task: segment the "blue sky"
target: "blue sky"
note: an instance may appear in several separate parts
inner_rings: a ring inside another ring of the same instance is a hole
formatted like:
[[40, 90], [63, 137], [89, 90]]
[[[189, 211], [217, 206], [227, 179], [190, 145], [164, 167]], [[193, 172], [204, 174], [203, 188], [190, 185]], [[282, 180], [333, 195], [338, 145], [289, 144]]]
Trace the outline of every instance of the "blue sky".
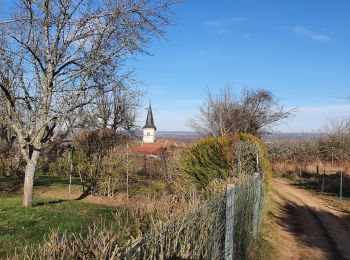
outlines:
[[[188, 125], [189, 118], [195, 114], [205, 95], [206, 87], [216, 92], [227, 84], [231, 85], [238, 94], [244, 86], [255, 88], [266, 88], [274, 93], [287, 108], [297, 107], [299, 111], [295, 117], [276, 127], [276, 131], [291, 132], [303, 132], [316, 131], [322, 127], [326, 121], [343, 118], [350, 112], [350, 102], [343, 99], [350, 94], [350, 17], [348, 13], [350, 9], [350, 1], [311, 0], [239, 1], [230, 0], [222, 1], [210, 1], [188, 0], [175, 8], [176, 18], [176, 25], [168, 29], [167, 40], [155, 40], [148, 48], [153, 55], [139, 57], [139, 61], [134, 64], [138, 78], [143, 81], [143, 88], [148, 91], [145, 101], [151, 100], [154, 108], [155, 120], [159, 130], [189, 130]], [[142, 114], [140, 120], [144, 120]]]
[[[136, 68], [137, 79], [144, 83], [139, 86], [148, 92], [144, 99], [145, 108], [152, 101], [156, 124], [159, 130], [190, 130], [187, 123], [191, 117], [196, 114], [208, 88], [215, 92], [229, 83], [237, 94], [246, 86], [253, 88], [267, 88], [288, 108], [298, 108], [297, 116], [277, 126], [274, 130], [286, 132], [302, 132], [317, 131], [328, 121], [347, 116], [350, 111], [350, 102], [343, 99], [350, 94], [350, 0], [244, 0], [188, 0], [174, 7], [175, 19], [175, 26], [167, 28], [167, 40], [156, 39], [149, 45], [148, 50], [153, 56], [140, 56], [137, 61], [129, 63]], [[0, 0], [0, 14], [6, 14], [10, 8], [11, 0]], [[141, 110], [139, 123], [142, 127], [146, 116], [146, 110]]]

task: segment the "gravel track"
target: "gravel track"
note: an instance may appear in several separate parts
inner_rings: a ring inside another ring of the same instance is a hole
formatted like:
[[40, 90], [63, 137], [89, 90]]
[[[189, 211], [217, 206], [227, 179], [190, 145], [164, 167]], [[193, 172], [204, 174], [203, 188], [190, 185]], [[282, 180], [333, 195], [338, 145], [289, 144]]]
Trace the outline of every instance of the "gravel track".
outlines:
[[350, 259], [350, 215], [333, 209], [327, 206], [324, 201], [316, 197], [311, 193], [295, 186], [282, 179], [274, 179], [272, 182], [272, 188], [271, 197], [275, 204], [274, 214], [277, 224], [277, 237], [282, 237], [286, 240], [279, 244], [277, 240], [275, 243], [277, 246], [276, 259], [283, 257], [287, 259]]

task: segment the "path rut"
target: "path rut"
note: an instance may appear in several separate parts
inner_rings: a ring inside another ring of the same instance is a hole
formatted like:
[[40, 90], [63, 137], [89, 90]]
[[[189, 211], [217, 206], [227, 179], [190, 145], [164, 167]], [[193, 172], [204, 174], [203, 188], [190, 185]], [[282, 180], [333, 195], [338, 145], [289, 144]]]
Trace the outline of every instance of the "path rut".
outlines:
[[[274, 179], [272, 182], [272, 190], [271, 197], [276, 205], [274, 215], [277, 221], [280, 235], [284, 233], [286, 238], [290, 240], [287, 244], [285, 240], [278, 250], [276, 257], [282, 257], [285, 252], [293, 251], [288, 255], [284, 255], [285, 258], [292, 259], [350, 259], [350, 218], [349, 214], [337, 211], [328, 207], [323, 201], [304, 189], [294, 186], [287, 181], [282, 179]], [[276, 242], [278, 249], [278, 242]]]

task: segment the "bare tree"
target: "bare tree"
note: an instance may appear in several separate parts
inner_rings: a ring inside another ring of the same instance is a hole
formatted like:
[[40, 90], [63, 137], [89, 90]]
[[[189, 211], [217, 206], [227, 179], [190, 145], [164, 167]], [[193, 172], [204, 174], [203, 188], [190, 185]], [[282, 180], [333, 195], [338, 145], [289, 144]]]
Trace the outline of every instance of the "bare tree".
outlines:
[[219, 94], [215, 96], [208, 90], [206, 98], [199, 110], [199, 115], [192, 119], [190, 125], [192, 128], [201, 133], [212, 136], [224, 136], [240, 132], [244, 132], [259, 136], [269, 131], [269, 127], [273, 124], [292, 115], [293, 110], [287, 110], [283, 108], [275, 97], [269, 91], [262, 89], [252, 90], [245, 88], [240, 98], [235, 96], [229, 86], [225, 87], [226, 88], [221, 89]]
[[97, 93], [97, 97], [95, 101], [85, 107], [82, 113], [82, 119], [80, 123], [81, 127], [88, 127], [98, 129], [112, 129], [116, 131], [122, 129], [130, 132], [134, 132], [138, 130], [136, 123], [137, 114], [142, 105], [141, 99], [143, 95], [143, 91], [137, 88], [133, 88], [131, 84], [126, 84], [123, 82], [111, 86], [112, 91], [103, 93]]
[[339, 120], [333, 120], [327, 123], [320, 132], [322, 133], [322, 137], [318, 141], [318, 152], [324, 160], [330, 160], [332, 167], [335, 162], [342, 162], [350, 160], [349, 154], [350, 156], [350, 118], [344, 118]]
[[91, 103], [97, 98], [96, 93], [107, 93], [114, 84], [119, 84], [125, 80], [123, 64], [126, 59], [138, 53], [145, 53], [145, 47], [151, 37], [164, 35], [164, 26], [169, 25], [170, 8], [174, 2], [167, 0], [162, 2], [149, 0], [20, 0], [9, 20], [0, 19], [0, 99], [5, 105], [5, 112], [3, 118], [16, 133], [20, 150], [26, 162], [23, 205], [27, 207], [32, 205], [33, 180], [38, 159], [46, 143], [56, 135], [68, 119], [76, 115], [76, 111]]

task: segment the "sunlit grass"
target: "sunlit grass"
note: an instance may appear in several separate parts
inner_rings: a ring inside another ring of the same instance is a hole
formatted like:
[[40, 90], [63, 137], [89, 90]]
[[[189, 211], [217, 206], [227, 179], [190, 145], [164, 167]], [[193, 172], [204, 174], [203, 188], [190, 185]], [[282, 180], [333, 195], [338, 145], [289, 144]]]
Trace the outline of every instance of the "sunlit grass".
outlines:
[[22, 205], [22, 196], [0, 196], [0, 258], [6, 256], [6, 254], [13, 252], [16, 248], [22, 247], [27, 244], [34, 244], [42, 241], [45, 234], [49, 233], [51, 229], [56, 229], [80, 232], [84, 234], [87, 230], [88, 226], [100, 221], [102, 219], [118, 228], [115, 220], [113, 214], [117, 209], [112, 207], [94, 204], [84, 203], [80, 201], [63, 201], [40, 198], [34, 198], [34, 206], [31, 208], [24, 208]]

